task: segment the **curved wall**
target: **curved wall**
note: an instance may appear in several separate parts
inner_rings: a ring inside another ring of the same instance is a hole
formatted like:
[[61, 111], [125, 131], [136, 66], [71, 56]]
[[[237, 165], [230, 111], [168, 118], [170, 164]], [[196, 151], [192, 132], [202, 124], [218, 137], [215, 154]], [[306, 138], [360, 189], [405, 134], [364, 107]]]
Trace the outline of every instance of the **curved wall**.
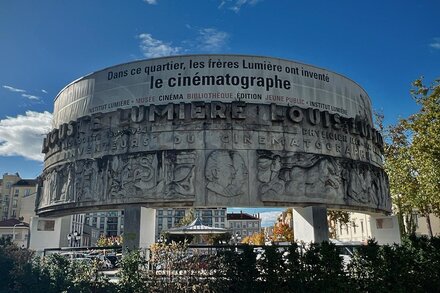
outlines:
[[110, 67], [76, 80], [64, 88], [55, 99], [53, 129], [44, 140], [45, 168], [42, 176], [43, 186], [38, 205], [38, 214], [60, 214], [95, 209], [119, 208], [128, 204], [140, 204], [151, 207], [160, 206], [292, 206], [323, 205], [331, 207], [377, 211], [391, 211], [387, 178], [382, 169], [382, 137], [372, 126], [372, 114], [369, 96], [359, 85], [343, 76], [317, 67], [275, 58], [237, 55], [195, 55], [161, 58], [134, 62]]

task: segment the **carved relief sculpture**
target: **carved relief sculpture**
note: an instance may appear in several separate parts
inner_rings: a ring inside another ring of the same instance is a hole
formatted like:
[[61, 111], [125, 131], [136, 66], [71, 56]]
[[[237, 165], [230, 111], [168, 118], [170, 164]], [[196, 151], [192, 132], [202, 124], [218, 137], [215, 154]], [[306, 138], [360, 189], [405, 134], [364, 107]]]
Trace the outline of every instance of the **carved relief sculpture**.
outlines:
[[218, 195], [226, 197], [233, 197], [241, 195], [245, 193], [245, 189], [247, 185], [247, 173], [248, 175], [247, 167], [242, 157], [238, 152], [225, 150], [215, 150], [208, 156], [205, 167], [205, 175], [207, 182], [206, 188], [210, 191]]
[[257, 153], [257, 179], [260, 183], [258, 191], [262, 201], [304, 201], [306, 197], [311, 200], [322, 199], [329, 203], [344, 203], [351, 201], [376, 208], [385, 209], [390, 207], [386, 176], [383, 171], [362, 163], [320, 155], [302, 153], [288, 154], [280, 154], [268, 151], [261, 151]]
[[187, 196], [191, 196], [195, 195], [195, 188], [194, 184], [195, 178], [195, 166], [196, 152], [183, 152], [179, 153], [171, 152], [166, 157], [166, 168], [167, 184], [166, 193], [167, 197], [172, 197], [176, 195]]

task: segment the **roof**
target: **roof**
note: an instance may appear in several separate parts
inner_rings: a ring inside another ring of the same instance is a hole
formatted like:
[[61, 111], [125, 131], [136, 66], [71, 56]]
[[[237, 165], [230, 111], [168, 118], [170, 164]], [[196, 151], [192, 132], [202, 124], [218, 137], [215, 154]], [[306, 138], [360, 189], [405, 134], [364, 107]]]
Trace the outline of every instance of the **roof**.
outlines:
[[12, 185], [17, 186], [35, 186], [37, 184], [37, 180], [35, 179], [22, 179], [18, 181], [14, 184]]
[[191, 235], [200, 234], [223, 234], [227, 232], [228, 232], [228, 230], [224, 228], [220, 228], [207, 226], [202, 224], [202, 222], [200, 218], [196, 218], [193, 222], [186, 226], [178, 227], [171, 228], [165, 231], [169, 233], [170, 234], [193, 234]]
[[227, 220], [260, 220], [260, 219], [254, 216], [250, 215], [246, 213], [242, 213], [243, 212], [239, 213], [228, 213], [227, 216]]
[[23, 226], [25, 227], [29, 227], [29, 224], [24, 222], [22, 222], [16, 219], [8, 219], [6, 220], [0, 221], [0, 227], [12, 227], [16, 226], [17, 227]]

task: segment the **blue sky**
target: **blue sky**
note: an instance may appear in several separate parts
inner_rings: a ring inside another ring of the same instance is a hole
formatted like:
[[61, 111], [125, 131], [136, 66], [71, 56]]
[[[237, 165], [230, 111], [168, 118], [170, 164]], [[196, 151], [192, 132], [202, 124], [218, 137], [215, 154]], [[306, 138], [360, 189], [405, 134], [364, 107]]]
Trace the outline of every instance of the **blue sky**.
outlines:
[[115, 0], [73, 1], [47, 0], [4, 0], [0, 4], [0, 172], [19, 172], [22, 177], [36, 177], [42, 170], [40, 149], [42, 134], [48, 131], [54, 97], [66, 85], [81, 76], [106, 67], [139, 59], [178, 54], [213, 53], [246, 54], [279, 57], [318, 66], [343, 74], [360, 84], [370, 95], [374, 109], [383, 111], [387, 123], [395, 123], [399, 117], [406, 117], [418, 109], [408, 92], [413, 80], [423, 75], [428, 82], [440, 77], [440, 20], [438, 16], [440, 2], [432, 0], [410, 1], [318, 1], [258, 0], [143, 0], [119, 1]]

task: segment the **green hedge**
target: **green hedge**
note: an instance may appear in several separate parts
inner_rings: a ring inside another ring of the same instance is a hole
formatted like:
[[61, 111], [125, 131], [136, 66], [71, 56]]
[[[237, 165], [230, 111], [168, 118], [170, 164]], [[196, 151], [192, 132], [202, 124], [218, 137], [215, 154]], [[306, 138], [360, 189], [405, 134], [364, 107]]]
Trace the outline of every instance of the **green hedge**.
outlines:
[[321, 244], [311, 244], [305, 248], [295, 243], [287, 247], [267, 246], [258, 248], [250, 246], [226, 247], [217, 250], [214, 255], [195, 254], [188, 256], [186, 244], [162, 245], [154, 249], [149, 262], [141, 251], [134, 251], [124, 256], [120, 264], [119, 283], [112, 283], [98, 269], [98, 264], [87, 266], [73, 263], [58, 255], [52, 255], [43, 259], [33, 257], [32, 252], [18, 248], [10, 243], [0, 242], [0, 292], [138, 292], [315, 292], [437, 292], [440, 287], [440, 238], [417, 238], [413, 237], [404, 241], [403, 245], [379, 246], [373, 240], [364, 246], [359, 246], [350, 263], [343, 263], [336, 246], [325, 242]]

